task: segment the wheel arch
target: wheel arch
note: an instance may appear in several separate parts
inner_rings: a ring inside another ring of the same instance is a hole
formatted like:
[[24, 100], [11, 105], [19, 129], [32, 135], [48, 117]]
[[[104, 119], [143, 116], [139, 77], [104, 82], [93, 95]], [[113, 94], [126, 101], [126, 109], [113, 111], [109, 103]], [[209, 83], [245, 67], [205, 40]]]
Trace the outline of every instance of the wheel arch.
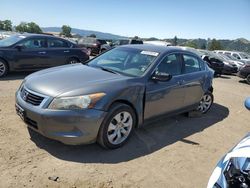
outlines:
[[110, 109], [113, 105], [118, 104], [125, 104], [129, 106], [130, 107], [132, 107], [130, 108], [134, 111], [136, 118], [136, 122], [135, 127], [138, 127], [139, 123], [139, 114], [135, 107], [130, 101], [123, 99], [118, 99], [114, 101], [109, 105], [108, 109]]

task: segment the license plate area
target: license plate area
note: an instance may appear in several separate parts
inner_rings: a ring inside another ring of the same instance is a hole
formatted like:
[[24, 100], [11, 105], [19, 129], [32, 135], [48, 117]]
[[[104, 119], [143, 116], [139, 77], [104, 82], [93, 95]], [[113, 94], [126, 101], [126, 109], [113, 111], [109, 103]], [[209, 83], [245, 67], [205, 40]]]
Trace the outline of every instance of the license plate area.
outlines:
[[17, 116], [18, 114], [20, 118], [24, 121], [25, 121], [26, 115], [24, 109], [17, 104], [15, 105]]

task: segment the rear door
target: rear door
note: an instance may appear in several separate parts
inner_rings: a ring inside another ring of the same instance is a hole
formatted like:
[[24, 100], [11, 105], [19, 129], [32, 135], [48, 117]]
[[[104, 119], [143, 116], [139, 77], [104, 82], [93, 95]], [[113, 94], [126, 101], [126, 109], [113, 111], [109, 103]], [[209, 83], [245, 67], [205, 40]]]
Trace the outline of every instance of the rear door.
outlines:
[[185, 88], [184, 106], [189, 106], [193, 105], [198, 104], [204, 93], [203, 89], [203, 85], [207, 76], [205, 69], [204, 62], [200, 60], [196, 57], [190, 54], [182, 54], [182, 58], [184, 67], [183, 72], [184, 72], [184, 76], [182, 82], [182, 83]]
[[70, 58], [72, 51], [72, 50], [69, 45], [69, 43], [63, 40], [56, 38], [49, 38], [47, 39], [48, 47], [48, 53], [50, 58], [49, 61], [49, 66], [52, 67], [61, 65], [66, 64], [68, 59]]
[[23, 46], [23, 47], [20, 51], [16, 50], [18, 51], [14, 54], [15, 63], [14, 68], [18, 70], [19, 69], [33, 70], [44, 68], [49, 64], [49, 57], [47, 53], [47, 46], [46, 39], [43, 37], [30, 37], [25, 40], [24, 40], [17, 44], [19, 44]]

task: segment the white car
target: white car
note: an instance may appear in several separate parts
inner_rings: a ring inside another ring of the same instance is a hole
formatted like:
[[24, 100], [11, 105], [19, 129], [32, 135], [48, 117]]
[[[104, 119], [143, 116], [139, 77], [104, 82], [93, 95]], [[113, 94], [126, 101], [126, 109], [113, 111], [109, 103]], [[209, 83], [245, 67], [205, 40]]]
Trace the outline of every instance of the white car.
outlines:
[[164, 41], [143, 41], [144, 44], [150, 44], [162, 46], [172, 46], [172, 44], [168, 42]]
[[230, 51], [218, 50], [213, 51], [216, 53], [230, 55], [238, 59], [239, 60], [243, 60], [245, 62], [250, 62], [250, 55], [246, 54], [248, 53], [234, 51]]

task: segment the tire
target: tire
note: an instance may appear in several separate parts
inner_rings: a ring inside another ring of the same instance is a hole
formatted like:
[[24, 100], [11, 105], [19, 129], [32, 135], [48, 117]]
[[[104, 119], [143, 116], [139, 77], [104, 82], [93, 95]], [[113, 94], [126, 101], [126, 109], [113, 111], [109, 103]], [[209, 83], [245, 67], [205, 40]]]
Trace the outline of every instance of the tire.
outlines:
[[208, 91], [208, 92], [205, 93], [202, 98], [199, 105], [198, 106], [196, 110], [203, 114], [207, 113], [208, 111], [211, 107], [213, 103], [214, 98], [212, 93]]
[[92, 51], [91, 48], [87, 48], [88, 53], [87, 53], [90, 57], [92, 55]]
[[2, 77], [6, 76], [9, 71], [9, 69], [8, 64], [4, 61], [0, 59], [0, 77]]
[[67, 64], [73, 64], [81, 62], [79, 60], [79, 59], [72, 57], [73, 58], [69, 58], [67, 61]]
[[246, 78], [246, 81], [249, 85], [250, 83], [250, 73]]
[[107, 149], [115, 149], [120, 147], [125, 144], [128, 140], [131, 134], [132, 133], [136, 123], [136, 116], [134, 110], [129, 106], [125, 104], [120, 103], [116, 103], [118, 104], [113, 105], [110, 110], [108, 114], [103, 121], [98, 133], [97, 142], [103, 147]]

